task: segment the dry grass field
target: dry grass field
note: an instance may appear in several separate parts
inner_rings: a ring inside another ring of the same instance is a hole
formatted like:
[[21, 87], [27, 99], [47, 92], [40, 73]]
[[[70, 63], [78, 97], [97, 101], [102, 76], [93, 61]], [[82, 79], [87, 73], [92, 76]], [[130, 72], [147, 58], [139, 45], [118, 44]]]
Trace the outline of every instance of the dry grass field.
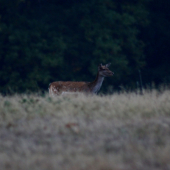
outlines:
[[103, 96], [86, 96], [82, 95], [74, 96], [60, 96], [56, 98], [51, 98], [47, 95], [43, 97], [39, 95], [24, 95], [0, 96], [0, 170], [133, 170], [170, 170], [170, 91], [166, 90], [159, 92], [154, 90], [151, 92], [145, 92], [144, 95], [138, 95], [134, 93], [126, 93]]

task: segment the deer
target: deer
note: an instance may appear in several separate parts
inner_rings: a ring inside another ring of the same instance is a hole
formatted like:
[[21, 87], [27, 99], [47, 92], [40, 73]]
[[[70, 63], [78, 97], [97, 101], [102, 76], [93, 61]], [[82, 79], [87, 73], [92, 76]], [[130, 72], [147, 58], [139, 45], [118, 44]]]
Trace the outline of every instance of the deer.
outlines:
[[59, 81], [53, 82], [49, 84], [49, 94], [50, 96], [54, 96], [66, 94], [77, 93], [95, 94], [97, 94], [101, 87], [105, 77], [108, 77], [113, 76], [114, 73], [110, 70], [109, 71], [109, 67], [111, 63], [109, 63], [105, 65], [100, 64], [98, 67], [98, 70], [97, 75], [94, 81], [90, 82], [86, 82], [66, 81]]

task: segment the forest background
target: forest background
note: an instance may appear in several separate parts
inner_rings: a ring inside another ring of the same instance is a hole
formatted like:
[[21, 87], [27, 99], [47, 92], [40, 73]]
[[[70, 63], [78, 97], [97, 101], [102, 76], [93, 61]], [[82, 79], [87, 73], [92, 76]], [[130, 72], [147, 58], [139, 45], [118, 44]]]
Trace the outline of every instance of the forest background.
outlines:
[[157, 86], [163, 84], [168, 85], [170, 82], [170, 44], [170, 1], [166, 0], [70, 0], [0, 0], [0, 93], [5, 94], [13, 92], [21, 93], [29, 91], [32, 92], [42, 91], [46, 92], [50, 82], [61, 80], [64, 81], [92, 81], [95, 77], [97, 72], [97, 68], [100, 63], [106, 64], [111, 61], [110, 69], [115, 73], [113, 77], [105, 80], [102, 92], [110, 92], [118, 90], [122, 87], [126, 87], [134, 89], [140, 86], [140, 72], [141, 74], [144, 87], [150, 87], [153, 83]]

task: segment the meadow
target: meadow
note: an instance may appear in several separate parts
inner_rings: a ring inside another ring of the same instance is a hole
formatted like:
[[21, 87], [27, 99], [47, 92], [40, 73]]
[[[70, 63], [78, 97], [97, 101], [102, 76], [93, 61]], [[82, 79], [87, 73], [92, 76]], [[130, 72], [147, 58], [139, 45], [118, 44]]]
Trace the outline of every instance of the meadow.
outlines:
[[59, 96], [55, 98], [50, 98], [47, 93], [45, 96], [36, 94], [4, 96], [0, 95], [0, 169], [3, 170], [90, 170], [129, 170], [133, 169], [138, 170], [170, 170], [170, 90], [159, 91], [153, 90], [151, 91], [145, 91], [143, 96], [132, 92], [101, 96], [70, 95], [66, 96]]

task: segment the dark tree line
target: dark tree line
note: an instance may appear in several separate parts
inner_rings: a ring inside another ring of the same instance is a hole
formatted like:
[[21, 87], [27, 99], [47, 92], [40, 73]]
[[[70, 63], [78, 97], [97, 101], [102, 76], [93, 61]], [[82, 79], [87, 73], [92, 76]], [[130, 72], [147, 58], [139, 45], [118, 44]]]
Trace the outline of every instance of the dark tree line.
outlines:
[[108, 78], [104, 83], [103, 91], [108, 91], [108, 89], [117, 89], [121, 86], [125, 86], [136, 89], [136, 85], [139, 80], [139, 69], [141, 72], [144, 85], [154, 82], [157, 85], [164, 83], [170, 83], [170, 47], [170, 12], [169, 10], [170, 2], [166, 0], [113, 0], [45, 0], [0, 0], [0, 93], [7, 93], [11, 91], [16, 92], [47, 90], [50, 82], [59, 80], [84, 81], [91, 81], [95, 78], [98, 64], [112, 62], [110, 69], [115, 73], [113, 78]]

